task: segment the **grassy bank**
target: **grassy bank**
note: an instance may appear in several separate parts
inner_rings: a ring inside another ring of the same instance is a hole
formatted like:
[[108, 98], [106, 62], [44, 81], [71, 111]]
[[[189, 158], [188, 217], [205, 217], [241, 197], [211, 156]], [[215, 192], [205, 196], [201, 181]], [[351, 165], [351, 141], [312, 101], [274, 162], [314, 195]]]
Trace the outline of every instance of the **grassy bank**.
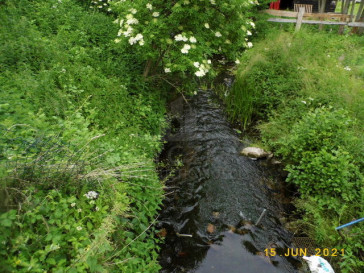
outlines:
[[21, 0], [0, 2], [0, 20], [5, 27], [0, 27], [0, 122], [1, 126], [0, 141], [1, 208], [0, 221], [0, 267], [2, 272], [155, 272], [159, 269], [153, 223], [162, 198], [162, 186], [155, 171], [154, 157], [161, 147], [160, 136], [164, 127], [164, 87], [149, 84], [142, 79], [143, 64], [133, 57], [133, 51], [118, 47], [113, 41], [118, 31], [112, 17], [81, 5], [85, 1], [32, 1]]
[[296, 233], [304, 233], [314, 238], [321, 249], [325, 247], [345, 249], [345, 256], [331, 259], [336, 268], [342, 272], [359, 272], [363, 265], [364, 242], [362, 237], [364, 225], [358, 224], [342, 231], [343, 238], [335, 231], [335, 227], [362, 217], [364, 212], [364, 163], [363, 159], [364, 145], [363, 129], [364, 125], [364, 37], [352, 36], [339, 36], [335, 34], [303, 31], [294, 34], [277, 30], [255, 44], [254, 48], [244, 54], [237, 72], [236, 82], [226, 98], [227, 108], [231, 118], [245, 126], [252, 124], [260, 131], [263, 144], [282, 159], [289, 173], [287, 181], [298, 186], [299, 196], [296, 201], [297, 207], [303, 214], [303, 218], [294, 223]]

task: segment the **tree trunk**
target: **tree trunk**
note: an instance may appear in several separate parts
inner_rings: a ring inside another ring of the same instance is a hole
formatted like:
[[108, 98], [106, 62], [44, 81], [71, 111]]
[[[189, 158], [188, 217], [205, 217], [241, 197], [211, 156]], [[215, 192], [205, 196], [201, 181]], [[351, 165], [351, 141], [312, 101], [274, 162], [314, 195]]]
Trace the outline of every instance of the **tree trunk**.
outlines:
[[153, 61], [151, 60], [153, 59], [148, 59], [146, 63], [145, 68], [143, 73], [143, 77], [146, 78], [147, 78], [151, 69]]

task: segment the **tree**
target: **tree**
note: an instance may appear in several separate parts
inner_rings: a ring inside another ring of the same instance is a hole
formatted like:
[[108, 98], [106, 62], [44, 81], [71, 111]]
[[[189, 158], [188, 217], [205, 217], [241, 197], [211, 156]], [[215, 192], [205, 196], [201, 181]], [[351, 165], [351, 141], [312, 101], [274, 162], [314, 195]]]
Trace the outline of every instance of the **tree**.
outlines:
[[114, 42], [133, 47], [138, 57], [145, 61], [144, 77], [163, 71], [166, 73], [189, 72], [199, 77], [204, 77], [208, 72], [213, 72], [212, 57], [217, 54], [229, 60], [234, 61], [239, 57], [242, 48], [248, 48], [254, 46], [248, 40], [255, 26], [253, 22], [249, 17], [249, 12], [259, 3], [247, 0], [233, 0], [229, 1], [215, 0], [138, 0], [133, 1], [119, 0], [110, 1], [112, 11], [118, 13], [118, 18], [115, 22], [121, 27]]

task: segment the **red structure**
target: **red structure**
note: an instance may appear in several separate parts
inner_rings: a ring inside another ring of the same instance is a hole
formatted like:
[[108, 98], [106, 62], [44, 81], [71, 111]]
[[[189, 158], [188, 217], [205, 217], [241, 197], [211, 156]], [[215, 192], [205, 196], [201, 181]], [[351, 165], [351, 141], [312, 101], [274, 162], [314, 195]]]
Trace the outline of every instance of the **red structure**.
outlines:
[[273, 2], [270, 3], [270, 7], [268, 8], [278, 10], [280, 9], [280, 0], [279, 1]]

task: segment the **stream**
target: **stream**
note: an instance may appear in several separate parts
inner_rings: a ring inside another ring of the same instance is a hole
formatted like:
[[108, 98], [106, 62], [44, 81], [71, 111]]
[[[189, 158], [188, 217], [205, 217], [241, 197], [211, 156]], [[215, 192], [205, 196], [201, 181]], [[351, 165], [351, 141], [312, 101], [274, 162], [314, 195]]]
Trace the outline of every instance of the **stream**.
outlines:
[[[240, 155], [240, 151], [248, 145], [239, 139], [239, 135], [228, 122], [222, 106], [212, 91], [200, 91], [186, 103], [181, 98], [171, 103], [171, 112], [173, 116], [172, 128], [166, 138], [167, 142], [161, 156], [164, 160], [183, 163], [166, 182], [166, 194], [158, 225], [165, 240], [161, 248], [159, 261], [162, 267], [161, 273], [173, 272], [220, 273], [271, 273], [300, 272], [301, 262], [297, 257], [285, 257], [279, 254], [292, 247], [291, 242], [292, 234], [286, 230], [280, 220], [285, 211], [277, 196], [281, 195], [281, 188], [274, 186], [279, 183], [272, 170], [261, 163], [266, 160], [254, 160]], [[265, 256], [264, 250], [271, 247], [277, 249], [278, 255], [271, 257]], [[255, 223], [264, 209], [268, 210], [257, 227]]]

